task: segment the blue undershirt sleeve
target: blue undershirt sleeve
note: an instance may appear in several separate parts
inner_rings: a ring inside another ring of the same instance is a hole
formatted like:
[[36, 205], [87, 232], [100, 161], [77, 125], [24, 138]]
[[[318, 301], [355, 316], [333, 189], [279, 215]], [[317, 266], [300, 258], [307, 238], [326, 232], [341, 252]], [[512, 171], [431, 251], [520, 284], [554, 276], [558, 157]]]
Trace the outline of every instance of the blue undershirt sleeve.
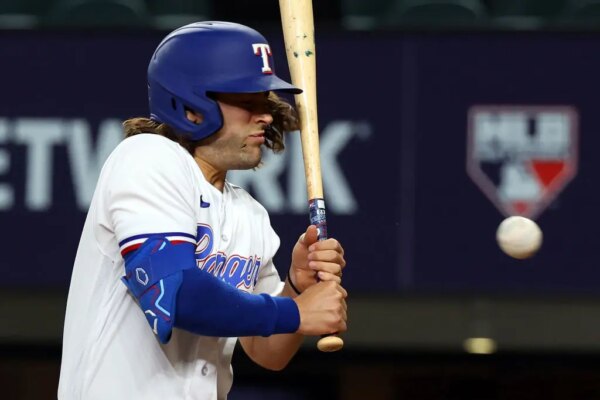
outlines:
[[174, 323], [176, 327], [207, 336], [231, 337], [246, 336], [267, 336], [275, 334], [296, 332], [300, 324], [300, 317], [297, 305], [290, 297], [273, 297], [266, 294], [250, 294], [237, 289], [207, 273], [197, 268], [183, 270], [183, 280], [178, 292], [176, 313]]

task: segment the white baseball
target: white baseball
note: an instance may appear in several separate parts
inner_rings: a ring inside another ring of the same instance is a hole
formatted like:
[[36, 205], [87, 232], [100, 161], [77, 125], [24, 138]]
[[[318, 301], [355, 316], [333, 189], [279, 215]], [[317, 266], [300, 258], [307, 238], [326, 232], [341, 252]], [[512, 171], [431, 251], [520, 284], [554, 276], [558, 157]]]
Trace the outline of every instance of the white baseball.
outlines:
[[537, 223], [530, 219], [520, 216], [512, 216], [503, 220], [498, 227], [496, 234], [496, 238], [499, 246], [507, 255], [517, 259], [524, 259], [533, 256], [539, 249], [542, 243], [543, 237], [542, 232]]

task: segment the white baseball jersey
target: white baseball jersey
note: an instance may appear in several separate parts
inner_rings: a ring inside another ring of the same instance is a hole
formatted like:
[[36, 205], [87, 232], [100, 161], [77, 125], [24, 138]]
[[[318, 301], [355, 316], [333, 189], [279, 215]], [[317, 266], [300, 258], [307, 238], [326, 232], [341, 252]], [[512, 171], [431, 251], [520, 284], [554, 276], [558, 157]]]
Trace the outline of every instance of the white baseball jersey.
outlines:
[[[84, 399], [89, 400], [173, 400], [177, 399], [196, 400], [225, 399], [232, 383], [231, 358], [237, 338], [217, 338], [200, 336], [175, 328], [169, 343], [162, 345], [155, 336], [141, 309], [120, 279], [124, 274], [124, 254], [139, 247], [149, 234], [164, 233], [172, 242], [183, 241], [196, 243], [196, 262], [198, 267], [242, 290], [257, 293], [279, 294], [284, 286], [271, 260], [279, 246], [279, 238], [272, 229], [266, 210], [245, 191], [227, 182], [222, 193], [208, 183], [191, 155], [177, 143], [156, 134], [141, 134], [126, 139], [116, 147], [103, 167], [83, 230], [74, 265], [68, 298], [64, 330], [62, 362], [58, 394], [60, 400]], [[198, 312], [212, 304], [198, 304]]]

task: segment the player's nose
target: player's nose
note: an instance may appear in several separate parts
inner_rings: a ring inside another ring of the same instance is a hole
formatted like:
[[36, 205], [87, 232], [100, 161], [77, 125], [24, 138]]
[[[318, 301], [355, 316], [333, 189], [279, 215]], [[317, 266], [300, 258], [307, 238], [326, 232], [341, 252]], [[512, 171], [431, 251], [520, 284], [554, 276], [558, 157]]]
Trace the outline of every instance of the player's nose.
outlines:
[[266, 126], [271, 125], [273, 121], [273, 117], [270, 112], [264, 111], [260, 112], [258, 112], [255, 116], [257, 122], [265, 125]]

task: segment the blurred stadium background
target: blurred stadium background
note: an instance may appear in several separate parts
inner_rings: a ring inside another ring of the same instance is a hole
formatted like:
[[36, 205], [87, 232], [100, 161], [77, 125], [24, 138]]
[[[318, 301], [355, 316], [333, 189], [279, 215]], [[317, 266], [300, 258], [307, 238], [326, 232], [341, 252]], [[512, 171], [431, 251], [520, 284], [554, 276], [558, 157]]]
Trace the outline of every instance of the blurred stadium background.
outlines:
[[[599, 137], [600, 0], [315, 0], [319, 110], [330, 233], [345, 244], [348, 264], [344, 285], [349, 289], [350, 323], [343, 352], [321, 355], [309, 339], [286, 371], [275, 373], [256, 368], [239, 350], [234, 357], [235, 382], [230, 399], [375, 399], [512, 399], [600, 399], [600, 276], [596, 247], [600, 238], [597, 182]], [[71, 267], [85, 214], [102, 161], [121, 138], [119, 121], [146, 113], [145, 68], [155, 46], [173, 28], [197, 20], [228, 20], [248, 24], [264, 33], [275, 50], [278, 74], [288, 77], [276, 0], [51, 0], [0, 0], [0, 222], [5, 232], [0, 243], [0, 381], [4, 399], [56, 399], [64, 311]], [[291, 245], [307, 223], [299, 143], [293, 135], [285, 155], [266, 159], [264, 168], [255, 173], [231, 173], [230, 180], [244, 186], [269, 209], [282, 242], [276, 265], [285, 275]], [[534, 217], [546, 235], [542, 250], [530, 260], [516, 261], [501, 253], [495, 242], [495, 228], [510, 213]]]

